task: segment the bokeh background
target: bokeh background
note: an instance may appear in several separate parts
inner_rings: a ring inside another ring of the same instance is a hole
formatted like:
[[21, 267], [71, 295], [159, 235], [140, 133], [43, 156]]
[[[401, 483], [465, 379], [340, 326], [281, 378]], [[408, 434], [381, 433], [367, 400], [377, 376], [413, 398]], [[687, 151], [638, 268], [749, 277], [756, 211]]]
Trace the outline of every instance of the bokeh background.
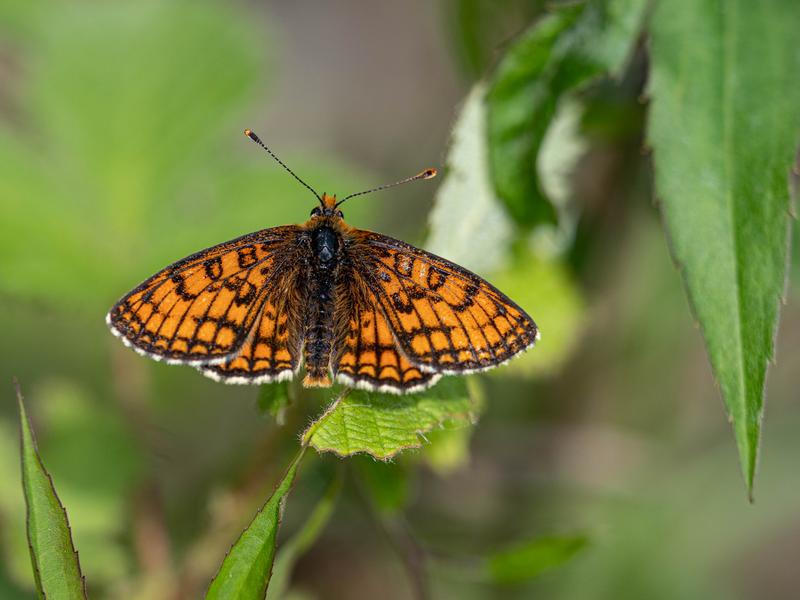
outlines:
[[[318, 191], [349, 193], [446, 163], [452, 128], [474, 83], [489, 73], [507, 45], [542, 9], [542, 2], [471, 0], [384, 2], [38, 2], [6, 0], [0, 6], [0, 391], [0, 598], [34, 598], [24, 531], [24, 504], [19, 482], [17, 419], [11, 377], [21, 380], [44, 458], [67, 510], [93, 598], [199, 598], [228, 548], [268, 494], [298, 446], [298, 432], [331, 401], [330, 393], [306, 393], [286, 413], [283, 426], [258, 408], [258, 389], [218, 385], [190, 369], [150, 363], [121, 346], [103, 325], [104, 313], [119, 296], [164, 265], [202, 248], [263, 227], [303, 221], [315, 200], [240, 134], [250, 126]], [[800, 498], [797, 378], [800, 361], [798, 273], [793, 269], [778, 336], [777, 363], [770, 371], [763, 446], [754, 504], [748, 504], [728, 423], [653, 204], [649, 157], [642, 147], [646, 45], [642, 44], [621, 79], [595, 86], [581, 98], [579, 158], [567, 181], [574, 230], [557, 244], [539, 244], [490, 264], [469, 253], [472, 195], [437, 192], [436, 180], [354, 200], [347, 207], [348, 222], [430, 247], [479, 271], [522, 303], [541, 325], [543, 342], [516, 365], [477, 377], [486, 405], [477, 427], [431, 437], [432, 445], [388, 463], [309, 456], [287, 506], [281, 539], [298, 530], [336, 470], [345, 470], [345, 486], [328, 527], [293, 571], [289, 595], [294, 598], [410, 598], [414, 593], [407, 552], [428, 558], [424, 574], [435, 598], [791, 598], [800, 581]], [[476, 566], [488, 553], [540, 536], [577, 536], [589, 542], [569, 563], [515, 586], [491, 584]]]

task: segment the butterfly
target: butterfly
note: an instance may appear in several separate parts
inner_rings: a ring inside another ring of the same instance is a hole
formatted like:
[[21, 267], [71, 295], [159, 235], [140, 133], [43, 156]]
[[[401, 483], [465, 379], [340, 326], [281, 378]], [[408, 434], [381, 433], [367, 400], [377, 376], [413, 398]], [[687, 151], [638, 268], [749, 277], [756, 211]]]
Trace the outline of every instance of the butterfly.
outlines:
[[346, 385], [384, 392], [407, 393], [430, 387], [444, 374], [465, 374], [496, 367], [534, 345], [540, 334], [535, 323], [527, 313], [484, 279], [449, 261], [398, 240], [348, 225], [339, 206], [349, 198], [437, 175], [431, 168], [407, 179], [354, 194], [337, 201], [336, 196], [319, 195], [276, 156], [249, 128], [244, 133], [316, 196], [319, 203], [305, 223], [261, 230], [201, 251], [164, 268], [124, 296], [111, 309], [105, 318], [112, 332], [139, 354], [169, 363], [191, 365], [213, 379], [227, 383], [255, 384], [292, 379], [305, 364], [304, 387], [330, 387], [335, 380]]

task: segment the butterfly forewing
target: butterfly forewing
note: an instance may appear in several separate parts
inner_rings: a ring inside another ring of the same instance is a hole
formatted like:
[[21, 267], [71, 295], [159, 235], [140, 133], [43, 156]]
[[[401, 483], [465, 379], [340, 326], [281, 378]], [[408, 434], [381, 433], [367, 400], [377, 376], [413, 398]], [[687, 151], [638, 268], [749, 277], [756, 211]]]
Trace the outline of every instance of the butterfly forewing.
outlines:
[[281, 271], [281, 265], [291, 254], [288, 250], [297, 234], [297, 226], [288, 226], [264, 230], [204, 250], [163, 269], [120, 300], [109, 312], [107, 320], [113, 332], [134, 349], [153, 358], [181, 363], [202, 364], [222, 362], [239, 351], [246, 341], [256, 321], [261, 317], [268, 283]]
[[534, 344], [538, 335], [536, 324], [520, 307], [480, 277], [444, 259], [383, 235], [365, 232], [358, 250], [358, 263], [377, 303], [385, 314], [400, 349], [411, 363], [425, 370], [438, 373], [463, 373], [486, 369], [502, 363]]

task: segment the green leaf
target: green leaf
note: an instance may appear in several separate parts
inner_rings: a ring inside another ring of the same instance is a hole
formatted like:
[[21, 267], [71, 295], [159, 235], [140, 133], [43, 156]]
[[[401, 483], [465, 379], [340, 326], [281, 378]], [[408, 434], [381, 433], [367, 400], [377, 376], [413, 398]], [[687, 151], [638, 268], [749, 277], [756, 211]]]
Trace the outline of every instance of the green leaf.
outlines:
[[292, 570], [298, 558], [304, 554], [313, 544], [325, 528], [334, 510], [342, 485], [341, 469], [332, 481], [301, 529], [281, 547], [276, 559], [273, 573], [265, 600], [278, 600], [285, 597]]
[[73, 544], [66, 512], [58, 497], [53, 483], [38, 454], [36, 444], [25, 409], [19, 384], [15, 382], [21, 421], [21, 448], [22, 484], [27, 507], [27, 531], [31, 558], [37, 589], [41, 598], [86, 599], [85, 582], [81, 573], [78, 556]]
[[649, 123], [649, 140], [654, 150], [656, 185], [673, 256], [682, 273], [693, 310], [701, 325], [711, 363], [733, 425], [746, 485], [752, 495], [761, 425], [766, 368], [773, 356], [780, 298], [784, 290], [790, 205], [788, 178], [800, 132], [800, 90], [793, 75], [800, 72], [800, 54], [797, 50], [797, 25], [800, 21], [800, 4], [792, 0], [695, 2], [691, 0], [660, 1], [652, 22], [652, 64], [649, 90], [653, 100]]
[[[487, 142], [485, 134], [486, 110], [484, 102], [485, 88], [484, 84], [477, 84], [472, 89], [464, 103], [452, 132], [446, 162], [446, 173], [437, 191], [433, 208], [429, 215], [429, 234], [425, 245], [426, 249], [477, 272], [485, 272], [499, 269], [507, 263], [510, 245], [513, 238], [513, 224], [495, 195], [489, 176]], [[458, 227], [453, 226], [453, 214], [458, 214]]]
[[263, 600], [271, 577], [277, 535], [285, 499], [292, 487], [298, 466], [304, 454], [304, 447], [296, 457], [273, 493], [244, 532], [233, 546], [223, 562], [206, 595], [206, 600], [228, 599], [243, 600]]
[[540, 538], [497, 553], [488, 558], [487, 567], [491, 579], [496, 583], [505, 584], [519, 583], [537, 577], [543, 573], [564, 564], [587, 546], [588, 540], [583, 534], [563, 537], [554, 536]]
[[264, 413], [268, 413], [273, 417], [279, 425], [283, 425], [285, 421], [285, 412], [290, 403], [289, 392], [289, 381], [279, 382], [261, 385], [257, 401], [259, 410]]
[[388, 459], [404, 449], [421, 447], [425, 433], [437, 427], [472, 424], [476, 415], [476, 406], [469, 394], [463, 378], [451, 377], [443, 380], [434, 387], [419, 393], [402, 396], [347, 390], [342, 393], [321, 417], [303, 433], [303, 442], [322, 452], [332, 452], [340, 456], [347, 456], [359, 453], [367, 453], [378, 459]]
[[489, 156], [492, 179], [498, 196], [504, 201], [512, 217], [523, 226], [554, 220], [554, 211], [544, 194], [536, 169], [536, 158], [559, 101], [563, 95], [582, 86], [596, 77], [618, 71], [624, 64], [636, 40], [647, 2], [643, 0], [605, 0], [564, 6], [543, 17], [511, 47], [497, 68], [487, 95]]

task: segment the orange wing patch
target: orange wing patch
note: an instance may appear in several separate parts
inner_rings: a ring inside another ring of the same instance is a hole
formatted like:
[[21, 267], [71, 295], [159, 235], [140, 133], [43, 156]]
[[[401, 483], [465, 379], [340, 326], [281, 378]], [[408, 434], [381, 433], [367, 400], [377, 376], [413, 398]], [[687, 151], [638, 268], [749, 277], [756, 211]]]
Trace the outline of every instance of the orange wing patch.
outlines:
[[332, 366], [338, 380], [344, 384], [383, 392], [404, 393], [423, 389], [435, 383], [441, 377], [437, 374], [424, 371], [410, 362], [396, 344], [390, 325], [379, 306], [368, 306], [355, 310], [350, 320], [348, 330], [340, 348], [338, 361]]
[[150, 278], [119, 301], [107, 315], [107, 321], [113, 332], [132, 348], [151, 358], [175, 363], [208, 364], [223, 362], [243, 346], [261, 311], [265, 288], [271, 276], [279, 271], [276, 251], [292, 239], [297, 228], [289, 226], [261, 231], [205, 250], [171, 265]]
[[538, 330], [532, 319], [512, 301], [480, 277], [450, 262], [401, 242], [378, 234], [370, 233], [364, 238], [370, 252], [361, 252], [361, 259], [367, 263], [363, 267], [369, 274], [368, 283], [385, 313], [401, 349], [412, 363], [427, 370], [445, 374], [460, 374], [487, 369], [503, 363], [534, 344], [538, 337]]
[[295, 318], [294, 311], [290, 311], [284, 298], [274, 302], [269, 296], [262, 305], [259, 323], [234, 358], [220, 364], [199, 367], [202, 373], [216, 380], [227, 383], [258, 384], [291, 379], [299, 366], [301, 352], [302, 340], [298, 334], [300, 329], [294, 326]]

